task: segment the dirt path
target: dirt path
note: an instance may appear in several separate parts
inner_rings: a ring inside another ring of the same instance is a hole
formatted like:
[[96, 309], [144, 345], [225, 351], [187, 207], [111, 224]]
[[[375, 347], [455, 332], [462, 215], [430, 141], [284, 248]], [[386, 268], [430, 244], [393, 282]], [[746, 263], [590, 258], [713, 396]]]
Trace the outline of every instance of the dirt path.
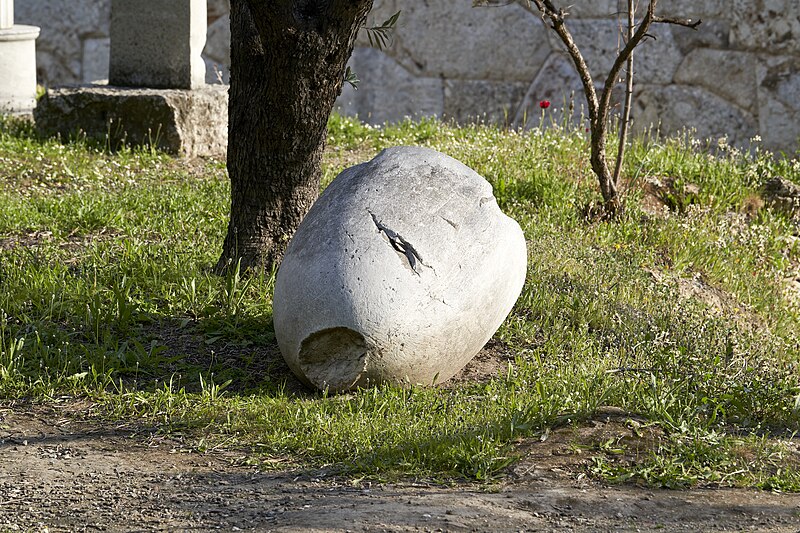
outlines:
[[629, 487], [608, 487], [561, 472], [558, 468], [538, 469], [530, 460], [513, 481], [486, 489], [473, 485], [450, 487], [407, 483], [374, 485], [326, 478], [323, 473], [263, 472], [241, 464], [235, 456], [219, 453], [199, 454], [180, 449], [180, 442], [143, 435], [133, 436], [123, 428], [102, 428], [60, 417], [54, 411], [0, 409], [0, 531], [231, 531], [477, 531], [773, 531], [797, 533], [800, 529], [800, 496], [741, 490], [660, 491]]

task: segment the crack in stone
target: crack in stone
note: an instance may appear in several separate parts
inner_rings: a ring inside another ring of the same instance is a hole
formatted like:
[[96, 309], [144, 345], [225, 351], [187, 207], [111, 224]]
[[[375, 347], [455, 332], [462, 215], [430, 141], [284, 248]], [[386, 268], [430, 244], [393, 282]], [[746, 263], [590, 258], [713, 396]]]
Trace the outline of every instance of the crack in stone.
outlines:
[[459, 228], [458, 224], [457, 224], [451, 220], [441, 215], [439, 215], [440, 217], [441, 218], [456, 230], [460, 229]]
[[374, 223], [378, 230], [386, 235], [392, 248], [397, 252], [403, 255], [407, 260], [412, 271], [419, 276], [418, 264], [423, 266], [427, 266], [420, 255], [412, 245], [400, 235], [380, 222], [374, 213], [368, 211], [371, 216]]

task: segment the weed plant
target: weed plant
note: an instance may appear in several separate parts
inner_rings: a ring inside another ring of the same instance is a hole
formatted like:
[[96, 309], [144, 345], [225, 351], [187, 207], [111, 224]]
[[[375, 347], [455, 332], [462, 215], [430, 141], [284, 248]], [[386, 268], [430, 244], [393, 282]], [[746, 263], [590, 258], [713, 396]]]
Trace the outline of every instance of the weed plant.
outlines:
[[[800, 163], [788, 157], [776, 158], [760, 149], [756, 140], [747, 152], [725, 143], [699, 144], [689, 134], [664, 140], [642, 137], [632, 145], [622, 180], [628, 184], [626, 215], [615, 224], [587, 220], [584, 207], [598, 198], [588, 162], [588, 133], [564, 123], [522, 132], [486, 125], [455, 127], [431, 119], [376, 128], [346, 117], [332, 116], [325, 162], [326, 184], [344, 167], [369, 159], [385, 146], [426, 145], [459, 159], [490, 180], [502, 209], [521, 224], [528, 242], [528, 278], [521, 297], [494, 339], [510, 354], [501, 372], [489, 379], [443, 387], [376, 387], [336, 396], [302, 390], [279, 357], [270, 320], [274, 273], [247, 275], [234, 269], [224, 278], [212, 274], [227, 223], [229, 187], [221, 160], [181, 161], [155, 151], [124, 148], [114, 152], [79, 139], [64, 143], [39, 139], [28, 124], [4, 118], [0, 124], [0, 402], [15, 405], [67, 397], [91, 400], [89, 414], [100, 421], [121, 420], [187, 439], [199, 452], [221, 447], [244, 449], [249, 461], [274, 468], [327, 466], [340, 474], [386, 478], [406, 476], [487, 480], [500, 476], [522, 455], [520, 443], [537, 442], [551, 431], [588, 424], [600, 408], [619, 408], [660, 433], [648, 446], [631, 448], [632, 434], [609, 443], [575, 443], [593, 450], [582, 472], [613, 481], [633, 481], [659, 486], [734, 485], [800, 492], [800, 339], [799, 244], [797, 219], [762, 206], [756, 199], [760, 185], [776, 174], [800, 183]], [[676, 190], [662, 194], [654, 208], [642, 184], [651, 177], [670, 178]], [[698, 191], [687, 200], [680, 191], [689, 183]]]

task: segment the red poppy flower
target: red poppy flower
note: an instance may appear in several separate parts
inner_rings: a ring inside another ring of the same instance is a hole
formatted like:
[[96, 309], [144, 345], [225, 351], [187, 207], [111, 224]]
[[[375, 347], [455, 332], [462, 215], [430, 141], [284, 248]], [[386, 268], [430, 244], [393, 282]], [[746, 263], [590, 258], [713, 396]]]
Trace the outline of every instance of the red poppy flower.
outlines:
[[551, 103], [549, 100], [543, 100], [539, 102], [539, 107], [542, 109], [546, 109], [550, 107]]

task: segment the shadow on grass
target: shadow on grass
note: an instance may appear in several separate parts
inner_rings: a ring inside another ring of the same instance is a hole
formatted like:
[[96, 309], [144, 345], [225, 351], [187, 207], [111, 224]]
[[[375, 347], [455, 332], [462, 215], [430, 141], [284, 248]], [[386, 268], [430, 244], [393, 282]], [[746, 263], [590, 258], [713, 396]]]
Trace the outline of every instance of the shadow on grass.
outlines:
[[173, 388], [185, 388], [190, 392], [200, 392], [204, 383], [212, 383], [224, 389], [227, 394], [291, 395], [305, 397], [312, 394], [294, 375], [284, 360], [275, 339], [271, 316], [247, 316], [231, 321], [217, 317], [190, 318], [176, 317], [156, 320], [140, 326], [139, 343], [148, 346], [148, 365], [134, 368], [128, 367], [116, 371], [127, 387], [137, 390], [150, 391], [162, 386], [165, 381], [171, 380]]

